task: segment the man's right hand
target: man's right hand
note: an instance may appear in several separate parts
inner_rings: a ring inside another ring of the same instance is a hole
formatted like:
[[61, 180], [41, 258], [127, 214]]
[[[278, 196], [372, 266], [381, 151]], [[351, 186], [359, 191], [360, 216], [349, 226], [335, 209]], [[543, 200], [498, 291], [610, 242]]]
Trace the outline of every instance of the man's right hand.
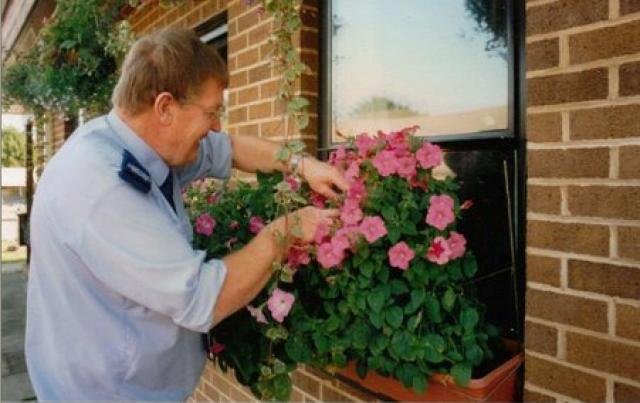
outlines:
[[273, 233], [278, 232], [284, 236], [287, 228], [290, 232], [295, 225], [301, 230], [296, 234], [295, 238], [303, 243], [309, 243], [314, 239], [318, 226], [322, 223], [331, 224], [334, 219], [339, 216], [340, 212], [336, 209], [320, 209], [312, 206], [308, 206], [297, 210], [285, 216], [280, 217], [268, 225], [266, 229]]

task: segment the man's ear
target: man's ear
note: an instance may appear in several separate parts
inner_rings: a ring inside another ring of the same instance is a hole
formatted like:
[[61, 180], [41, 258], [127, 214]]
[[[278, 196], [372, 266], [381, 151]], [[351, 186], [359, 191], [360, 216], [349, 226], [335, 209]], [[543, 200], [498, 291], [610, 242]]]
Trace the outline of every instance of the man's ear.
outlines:
[[158, 118], [161, 124], [165, 125], [169, 125], [173, 122], [174, 116], [174, 108], [176, 103], [171, 93], [167, 92], [161, 92], [155, 99], [154, 106], [154, 110], [155, 114]]

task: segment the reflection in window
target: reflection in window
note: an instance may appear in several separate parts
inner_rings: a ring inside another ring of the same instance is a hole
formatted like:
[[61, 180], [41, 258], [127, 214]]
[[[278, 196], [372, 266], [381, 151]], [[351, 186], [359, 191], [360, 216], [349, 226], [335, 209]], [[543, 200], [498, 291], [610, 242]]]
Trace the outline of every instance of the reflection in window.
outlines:
[[333, 142], [341, 142], [335, 131], [348, 136], [379, 130], [390, 131], [419, 124], [421, 135], [457, 134], [506, 129], [508, 112], [508, 75], [505, 0], [332, 0], [332, 106]]

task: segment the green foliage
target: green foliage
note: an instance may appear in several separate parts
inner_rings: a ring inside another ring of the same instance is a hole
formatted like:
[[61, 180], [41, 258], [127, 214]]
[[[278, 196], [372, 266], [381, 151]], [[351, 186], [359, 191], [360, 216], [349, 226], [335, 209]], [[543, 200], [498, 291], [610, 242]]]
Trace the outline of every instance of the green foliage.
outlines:
[[374, 117], [379, 116], [382, 114], [389, 114], [395, 117], [403, 117], [416, 116], [418, 113], [407, 106], [395, 102], [385, 97], [374, 97], [362, 102], [355, 107], [351, 113], [352, 116], [359, 117]]
[[134, 38], [127, 21], [119, 21], [119, 13], [127, 0], [57, 0], [55, 14], [40, 31], [36, 44], [27, 54], [19, 56], [16, 62], [6, 68], [3, 79], [4, 95], [3, 101], [5, 105], [14, 103], [22, 105], [40, 114], [47, 110], [52, 111], [63, 111], [74, 115], [81, 107], [92, 113], [108, 111], [111, 92], [117, 78], [117, 66]]
[[26, 162], [25, 160], [26, 152], [26, 136], [13, 127], [6, 127], [2, 129], [2, 167], [24, 167]]
[[[267, 323], [259, 323], [248, 310], [241, 310], [215, 327], [212, 333], [213, 339], [227, 348], [216, 357], [221, 368], [235, 368], [239, 382], [249, 386], [259, 399], [287, 400], [291, 385], [288, 374], [299, 362], [333, 371], [355, 360], [360, 376], [371, 370], [398, 380], [421, 394], [427, 387], [426, 379], [436, 372], [451, 374], [459, 385], [467, 384], [474, 368], [493, 355], [489, 346], [498, 333], [484, 319], [484, 306], [474, 298], [470, 283], [478, 268], [470, 251], [441, 265], [427, 259], [425, 253], [436, 237], [449, 237], [455, 229], [455, 221], [441, 231], [427, 224], [424, 219], [433, 195], [447, 195], [453, 198], [455, 219], [461, 218], [460, 204], [455, 195], [458, 186], [452, 179], [436, 180], [429, 169], [418, 169], [418, 176], [427, 186], [412, 186], [407, 179], [395, 174], [382, 177], [372, 162], [375, 155], [397, 138], [398, 132], [379, 142], [365, 158], [357, 159], [354, 151], [343, 150], [333, 154], [330, 161], [340, 169], [345, 169], [356, 160], [367, 193], [361, 204], [364, 217], [381, 217], [389, 233], [370, 243], [359, 234], [341, 264], [327, 268], [319, 262], [316, 243], [310, 263], [290, 271], [291, 283], [281, 283], [279, 272], [290, 266], [289, 260], [275, 271], [271, 281], [250, 305], [263, 311]], [[195, 236], [195, 247], [206, 250], [208, 257], [221, 257], [246, 244], [252, 238], [250, 218], [258, 215], [267, 223], [282, 214], [277, 199], [283, 185], [281, 174], [268, 175], [259, 174], [257, 184], [241, 183], [219, 186], [197, 184], [186, 192], [187, 206], [193, 220], [206, 213], [215, 218], [217, 224], [213, 234]], [[275, 286], [296, 295], [292, 310], [282, 323], [276, 322], [265, 305]], [[416, 254], [405, 271], [391, 266], [387, 251], [399, 241], [405, 242]], [[317, 197], [304, 184], [291, 199], [302, 205]], [[412, 154], [422, 145], [410, 141]]]

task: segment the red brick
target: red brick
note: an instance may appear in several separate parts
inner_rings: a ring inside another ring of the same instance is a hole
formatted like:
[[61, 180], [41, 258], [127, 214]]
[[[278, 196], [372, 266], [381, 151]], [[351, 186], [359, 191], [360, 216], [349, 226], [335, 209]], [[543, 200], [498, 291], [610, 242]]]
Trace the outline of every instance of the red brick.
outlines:
[[528, 220], [527, 232], [528, 246], [546, 249], [603, 256], [608, 256], [609, 252], [609, 230], [607, 226], [599, 225], [567, 223], [551, 222], [547, 222], [535, 220]]
[[617, 375], [637, 381], [640, 381], [640, 347], [620, 343], [610, 340], [569, 332], [566, 335], [566, 357], [567, 361], [573, 363], [590, 368]]
[[560, 178], [564, 177], [571, 178], [607, 178], [609, 174], [609, 148], [585, 148], [586, 149], [554, 150], [528, 150], [528, 171], [529, 177]]
[[620, 0], [620, 15], [624, 15], [636, 12], [640, 12], [640, 0]]
[[635, 62], [626, 64], [620, 66], [619, 77], [620, 75], [620, 87], [619, 92], [621, 96], [627, 96], [636, 95], [640, 94], [640, 62]]
[[525, 324], [525, 347], [526, 349], [549, 355], [555, 356], [557, 353], [557, 344], [558, 332], [556, 328], [528, 321]]
[[273, 80], [273, 81], [265, 83], [260, 86], [260, 91], [261, 99], [269, 98], [273, 98], [276, 97], [279, 91], [280, 85], [280, 80]]
[[255, 101], [255, 100], [259, 99], [259, 87], [257, 86], [252, 86], [247, 88], [243, 89], [238, 92], [238, 101], [240, 104], [244, 104]]
[[640, 20], [630, 22], [610, 27], [603, 28], [573, 35], [569, 37], [570, 64], [579, 64], [601, 59], [605, 59], [632, 54], [640, 52]]
[[317, 399], [321, 399], [320, 392], [320, 383], [317, 379], [310, 376], [298, 370], [291, 373], [293, 383], [296, 387], [308, 394]]
[[239, 72], [230, 74], [229, 84], [230, 88], [236, 88], [241, 87], [247, 84], [247, 80], [248, 74], [246, 71], [241, 71], [243, 72]]
[[527, 203], [528, 211], [533, 212], [553, 214], [560, 214], [560, 207], [561, 199], [560, 190], [558, 187], [550, 186], [540, 186], [530, 185], [527, 189]]
[[640, 307], [622, 304], [616, 304], [616, 327], [615, 332], [617, 336], [632, 339], [640, 340], [640, 317]]
[[557, 287], [560, 287], [560, 269], [561, 263], [560, 259], [542, 256], [527, 254], [526, 257], [526, 267], [527, 281], [542, 283]]
[[588, 291], [616, 297], [635, 299], [640, 297], [640, 267], [636, 268], [610, 264], [590, 262], [570, 259], [568, 270], [568, 283], [569, 287], [577, 290]]
[[253, 83], [267, 79], [271, 77], [271, 68], [270, 63], [266, 63], [257, 67], [250, 69], [249, 72], [249, 83]]
[[247, 136], [257, 136], [259, 132], [258, 133], [259, 128], [258, 124], [248, 124], [246, 125], [238, 126], [238, 135]]
[[260, 59], [263, 61], [271, 61], [271, 57], [273, 56], [273, 52], [274, 46], [270, 43], [268, 42], [260, 46]]
[[621, 403], [627, 403], [640, 402], [640, 388], [618, 382], [614, 382], [614, 401]]
[[619, 148], [619, 178], [626, 179], [640, 179], [640, 146], [624, 146]]
[[531, 71], [556, 67], [559, 65], [559, 42], [558, 37], [546, 40], [542, 40], [526, 44], [527, 71]]
[[252, 48], [241, 53], [237, 55], [237, 67], [238, 69], [257, 63], [259, 60], [259, 48]]
[[525, 386], [523, 400], [525, 402], [550, 402], [555, 403], [556, 401], [555, 397], [550, 396], [537, 392], [532, 391], [528, 389]]
[[608, 73], [606, 68], [598, 68], [579, 72], [562, 74], [533, 78], [528, 79], [528, 102], [529, 106], [547, 105], [603, 99], [606, 99], [608, 95]]
[[527, 316], [545, 319], [550, 321], [584, 328], [602, 332], [606, 332], [608, 327], [607, 314], [607, 305], [603, 302], [585, 298], [544, 291], [536, 290], [531, 288], [527, 290], [526, 299], [526, 308]]
[[584, 25], [591, 23], [608, 19], [608, 0], [560, 0], [554, 2], [546, 3], [536, 6], [531, 7], [527, 9], [527, 36], [532, 35], [556, 31], [572, 27]]
[[266, 41], [270, 37], [272, 30], [272, 26], [271, 22], [263, 23], [250, 31], [249, 34], [249, 42], [253, 45]]
[[612, 106], [574, 111], [570, 112], [570, 136], [572, 140], [613, 139], [636, 137], [640, 137], [640, 108], [640, 104], [632, 104], [630, 105]]
[[640, 261], [640, 228], [636, 227], [618, 227], [618, 255], [622, 258]]
[[568, 189], [568, 204], [570, 213], [575, 216], [586, 216], [634, 220], [640, 220], [640, 187], [624, 186], [570, 186]]
[[234, 109], [228, 112], [228, 118], [229, 124], [234, 124], [246, 121], [247, 117], [247, 108], [245, 107]]
[[343, 392], [337, 389], [332, 388], [325, 384], [322, 384], [322, 401], [339, 402], [347, 402], [355, 401], [354, 399], [349, 397]]
[[233, 54], [243, 49], [248, 46], [247, 37], [246, 33], [238, 36], [236, 36], [228, 40], [228, 52], [229, 54]]
[[249, 106], [249, 119], [259, 119], [269, 117], [273, 114], [272, 113], [271, 102], [265, 102], [263, 103]]
[[540, 114], [527, 114], [527, 140], [533, 142], [559, 142], [562, 138], [562, 121], [560, 113], [544, 113]]
[[526, 381], [549, 390], [584, 401], [606, 401], [606, 383], [605, 379], [546, 360], [528, 355], [524, 358], [526, 363], [525, 370], [525, 377]]
[[283, 135], [284, 129], [283, 124], [281, 119], [278, 120], [267, 122], [260, 123], [260, 130], [261, 136], [266, 137], [275, 137]]
[[259, 16], [256, 9], [238, 18], [238, 28], [239, 32], [242, 32], [251, 29], [259, 23]]

